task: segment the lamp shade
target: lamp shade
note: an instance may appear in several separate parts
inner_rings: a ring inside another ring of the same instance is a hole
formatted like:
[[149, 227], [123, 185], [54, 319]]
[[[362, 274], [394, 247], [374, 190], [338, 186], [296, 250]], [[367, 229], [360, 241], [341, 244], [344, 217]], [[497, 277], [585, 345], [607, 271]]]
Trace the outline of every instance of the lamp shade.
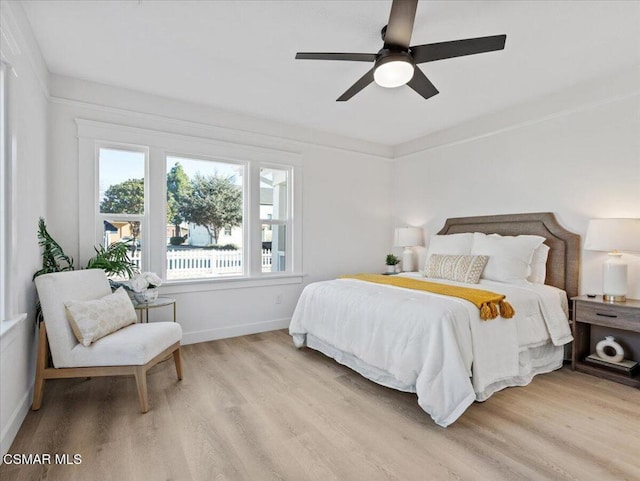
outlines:
[[395, 235], [395, 241], [394, 245], [402, 247], [409, 247], [422, 245], [422, 229], [417, 227], [402, 227], [396, 228]]
[[589, 221], [584, 247], [585, 250], [601, 251], [605, 251], [609, 252], [614, 251], [640, 252], [640, 219], [628, 218], [611, 218], [607, 219], [593, 219]]

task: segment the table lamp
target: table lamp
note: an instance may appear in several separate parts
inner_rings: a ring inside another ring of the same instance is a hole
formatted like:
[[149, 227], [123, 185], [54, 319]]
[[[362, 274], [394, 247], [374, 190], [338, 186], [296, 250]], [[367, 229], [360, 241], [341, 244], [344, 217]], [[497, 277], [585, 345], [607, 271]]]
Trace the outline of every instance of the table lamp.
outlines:
[[414, 270], [413, 259], [413, 252], [410, 247], [422, 245], [422, 229], [417, 227], [398, 227], [395, 232], [395, 246], [403, 247], [404, 249], [402, 257], [402, 268], [403, 272], [409, 272]]
[[621, 251], [628, 252], [640, 252], [640, 219], [624, 218], [610, 218], [608, 219], [593, 219], [589, 221], [584, 247], [585, 250], [606, 251], [609, 257], [603, 266], [603, 300], [610, 302], [625, 302], [627, 290], [627, 265], [623, 260]]

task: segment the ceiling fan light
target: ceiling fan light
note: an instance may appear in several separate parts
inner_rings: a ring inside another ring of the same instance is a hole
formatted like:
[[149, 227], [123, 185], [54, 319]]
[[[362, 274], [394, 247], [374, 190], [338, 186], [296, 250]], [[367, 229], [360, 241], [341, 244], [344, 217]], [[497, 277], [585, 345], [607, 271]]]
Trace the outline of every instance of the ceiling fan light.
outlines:
[[386, 88], [394, 88], [404, 85], [412, 79], [414, 72], [414, 65], [410, 62], [404, 59], [400, 59], [396, 60], [388, 61], [377, 66], [374, 71], [374, 80], [379, 85]]

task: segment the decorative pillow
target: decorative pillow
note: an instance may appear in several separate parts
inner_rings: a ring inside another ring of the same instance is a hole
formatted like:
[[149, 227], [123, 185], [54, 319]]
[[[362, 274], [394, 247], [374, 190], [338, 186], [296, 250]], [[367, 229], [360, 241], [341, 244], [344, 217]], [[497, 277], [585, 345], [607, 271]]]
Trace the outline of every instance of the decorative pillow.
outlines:
[[489, 258], [485, 256], [457, 255], [445, 255], [433, 254], [428, 259], [425, 268], [425, 277], [443, 279], [467, 283], [477, 284]]
[[87, 347], [93, 342], [103, 337], [137, 321], [137, 317], [132, 303], [124, 288], [120, 287], [113, 293], [99, 299], [84, 301], [68, 301], [64, 303], [66, 307], [68, 321], [78, 341]]
[[546, 244], [542, 244], [537, 248], [536, 248], [533, 254], [530, 266], [531, 270], [527, 280], [533, 283], [544, 284], [546, 280], [546, 264], [550, 248]]
[[432, 235], [431, 234], [426, 256], [427, 260], [432, 254], [451, 255], [470, 255], [473, 241], [473, 233], [458, 233], [460, 234], [442, 235]]
[[488, 235], [480, 233], [474, 233], [473, 243], [471, 251], [471, 255], [488, 255], [489, 259], [481, 277], [486, 279], [509, 283], [527, 282], [527, 277], [530, 273], [530, 265], [534, 251], [545, 241], [544, 237], [531, 235], [509, 236], [502, 236], [495, 234]]

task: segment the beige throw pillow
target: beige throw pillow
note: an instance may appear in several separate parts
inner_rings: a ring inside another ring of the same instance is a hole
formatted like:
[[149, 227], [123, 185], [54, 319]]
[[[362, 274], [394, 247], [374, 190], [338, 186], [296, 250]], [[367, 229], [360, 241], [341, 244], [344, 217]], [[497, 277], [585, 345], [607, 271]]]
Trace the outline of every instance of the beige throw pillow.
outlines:
[[124, 289], [120, 287], [115, 292], [100, 299], [84, 301], [69, 301], [65, 302], [68, 320], [73, 331], [79, 342], [88, 347], [93, 342], [103, 337], [137, 321], [137, 317], [132, 302]]
[[489, 258], [488, 256], [454, 255], [447, 255], [433, 254], [428, 259], [425, 268], [425, 277], [449, 280], [474, 284], [478, 284], [483, 270], [486, 265]]

